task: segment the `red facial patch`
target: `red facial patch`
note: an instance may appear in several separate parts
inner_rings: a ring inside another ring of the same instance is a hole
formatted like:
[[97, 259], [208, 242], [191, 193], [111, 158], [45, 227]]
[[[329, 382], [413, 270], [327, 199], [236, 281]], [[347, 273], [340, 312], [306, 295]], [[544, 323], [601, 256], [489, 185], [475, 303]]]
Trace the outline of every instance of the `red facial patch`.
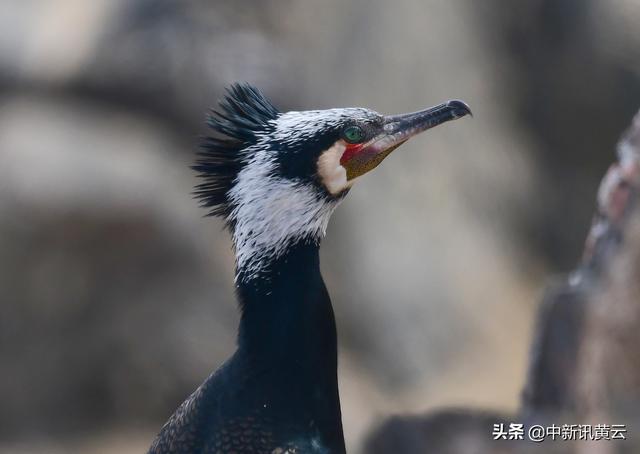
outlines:
[[363, 148], [364, 144], [351, 144], [347, 143], [345, 150], [340, 160], [341, 165], [348, 161]]

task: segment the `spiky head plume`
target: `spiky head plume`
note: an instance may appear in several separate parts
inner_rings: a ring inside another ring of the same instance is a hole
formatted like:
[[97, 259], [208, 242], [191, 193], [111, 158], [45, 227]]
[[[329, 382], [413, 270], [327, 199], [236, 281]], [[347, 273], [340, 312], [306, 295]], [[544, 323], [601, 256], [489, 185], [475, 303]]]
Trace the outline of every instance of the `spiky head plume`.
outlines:
[[242, 151], [257, 142], [259, 135], [273, 131], [274, 121], [280, 114], [279, 110], [256, 88], [246, 83], [242, 84], [234, 84], [226, 90], [226, 96], [219, 103], [219, 109], [212, 109], [207, 119], [207, 124], [217, 134], [213, 137], [206, 137], [203, 141], [194, 168], [203, 182], [196, 186], [194, 193], [202, 206], [210, 209], [210, 215], [228, 216], [231, 208], [228, 195], [238, 174], [249, 157]]

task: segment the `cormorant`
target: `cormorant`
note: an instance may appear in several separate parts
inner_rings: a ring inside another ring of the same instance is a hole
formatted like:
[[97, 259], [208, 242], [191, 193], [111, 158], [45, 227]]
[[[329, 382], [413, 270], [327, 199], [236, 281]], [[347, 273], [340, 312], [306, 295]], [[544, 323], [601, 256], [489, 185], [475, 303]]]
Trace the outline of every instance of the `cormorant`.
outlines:
[[234, 84], [208, 119], [208, 124], [219, 136], [206, 138], [194, 168], [202, 179], [194, 194], [211, 213], [223, 217], [233, 237], [236, 259], [236, 290], [241, 310], [241, 317], [236, 352], [181, 405], [164, 426], [149, 450], [149, 454], [230, 454], [234, 453], [277, 454], [339, 454], [345, 451], [337, 378], [337, 346], [335, 321], [331, 303], [320, 272], [318, 250], [331, 214], [358, 178], [375, 167], [392, 151], [414, 135], [445, 122], [471, 114], [466, 103], [455, 100], [415, 113], [385, 116], [364, 108], [344, 108], [281, 113], [259, 90], [247, 84]]

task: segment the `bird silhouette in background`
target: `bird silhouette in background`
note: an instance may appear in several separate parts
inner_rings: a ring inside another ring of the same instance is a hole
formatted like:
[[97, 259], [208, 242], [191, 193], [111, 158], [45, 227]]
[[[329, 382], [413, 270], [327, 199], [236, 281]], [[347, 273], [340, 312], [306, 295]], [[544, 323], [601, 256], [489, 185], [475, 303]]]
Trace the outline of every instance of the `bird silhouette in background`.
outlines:
[[207, 121], [218, 136], [206, 139], [194, 168], [202, 179], [195, 192], [202, 205], [225, 220], [233, 239], [236, 259], [236, 291], [241, 313], [236, 352], [180, 406], [164, 426], [149, 450], [149, 454], [242, 454], [339, 454], [345, 451], [337, 378], [337, 339], [333, 308], [319, 268], [319, 246], [332, 213], [358, 178], [374, 168], [392, 151], [416, 134], [471, 113], [466, 103], [455, 100], [415, 113], [385, 116], [364, 108], [345, 108], [281, 113], [260, 91], [247, 84], [235, 84]]

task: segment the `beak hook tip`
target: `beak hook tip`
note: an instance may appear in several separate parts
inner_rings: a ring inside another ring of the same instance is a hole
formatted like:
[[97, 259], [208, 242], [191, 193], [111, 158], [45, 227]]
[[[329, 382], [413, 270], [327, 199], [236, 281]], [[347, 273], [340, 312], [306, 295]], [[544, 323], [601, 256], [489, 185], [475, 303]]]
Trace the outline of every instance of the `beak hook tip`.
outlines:
[[474, 116], [469, 106], [464, 102], [460, 100], [452, 100], [447, 102], [448, 107], [452, 108], [452, 112], [456, 118], [460, 118], [468, 115], [472, 117]]

